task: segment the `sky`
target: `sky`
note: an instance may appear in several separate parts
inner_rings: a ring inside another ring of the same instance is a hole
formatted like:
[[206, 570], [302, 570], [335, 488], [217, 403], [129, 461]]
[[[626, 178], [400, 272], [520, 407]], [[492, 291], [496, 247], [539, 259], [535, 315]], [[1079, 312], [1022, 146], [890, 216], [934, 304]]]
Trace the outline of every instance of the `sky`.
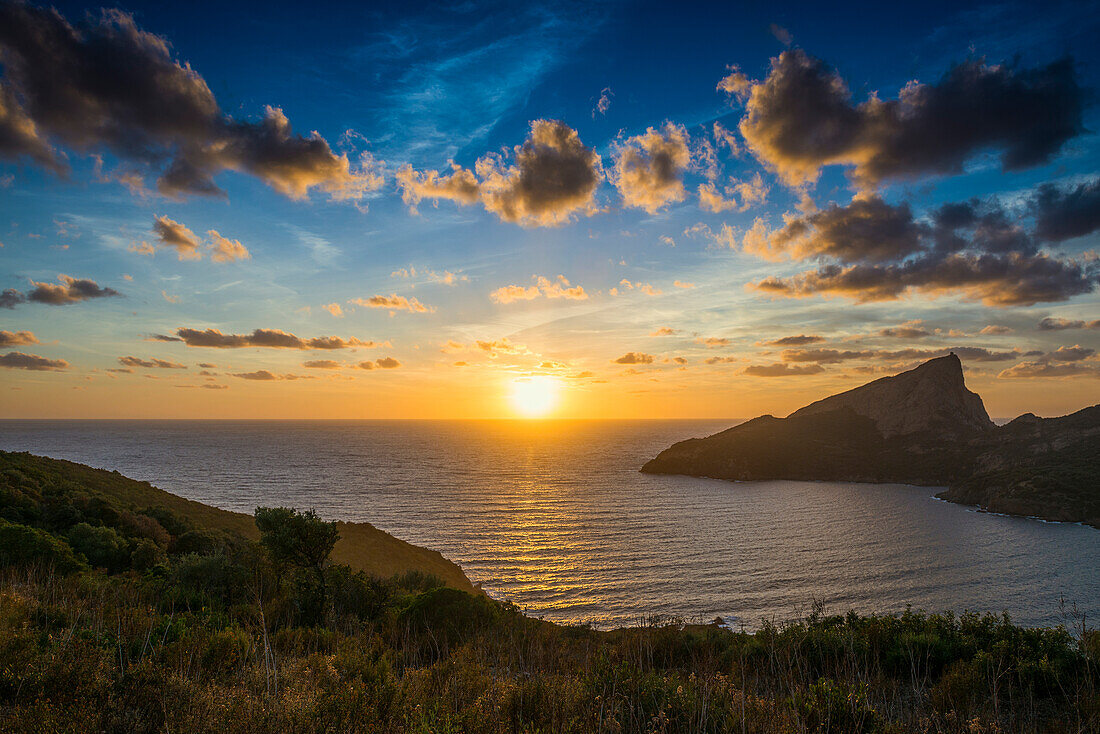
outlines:
[[0, 416], [16, 418], [736, 418], [788, 413], [804, 404], [955, 351], [993, 418], [1061, 415], [1100, 402], [1100, 120], [1096, 105], [1100, 13], [1096, 3], [696, 3], [329, 3], [312, 11], [298, 4], [130, 3], [115, 5], [0, 3]]

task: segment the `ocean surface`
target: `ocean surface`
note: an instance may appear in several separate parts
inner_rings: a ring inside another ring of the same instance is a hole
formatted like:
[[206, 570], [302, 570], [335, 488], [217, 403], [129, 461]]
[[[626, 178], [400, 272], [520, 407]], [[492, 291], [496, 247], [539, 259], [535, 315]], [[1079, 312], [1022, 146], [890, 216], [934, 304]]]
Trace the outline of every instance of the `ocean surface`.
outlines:
[[671, 615], [698, 622], [720, 616], [732, 627], [756, 628], [764, 619], [785, 620], [807, 613], [816, 600], [829, 611], [898, 612], [906, 609], [1007, 612], [1022, 625], [1073, 623], [1072, 605], [1094, 622], [1100, 618], [1100, 529], [1000, 516], [936, 500], [933, 487], [780, 481], [741, 483], [639, 474], [640, 465], [672, 442], [729, 427], [729, 421], [352, 421], [346, 422], [0, 421], [0, 449], [25, 451], [116, 470], [194, 500], [249, 513], [258, 505], [310, 506], [326, 517], [369, 522], [403, 539], [441, 551], [491, 594], [547, 619], [611, 627]]

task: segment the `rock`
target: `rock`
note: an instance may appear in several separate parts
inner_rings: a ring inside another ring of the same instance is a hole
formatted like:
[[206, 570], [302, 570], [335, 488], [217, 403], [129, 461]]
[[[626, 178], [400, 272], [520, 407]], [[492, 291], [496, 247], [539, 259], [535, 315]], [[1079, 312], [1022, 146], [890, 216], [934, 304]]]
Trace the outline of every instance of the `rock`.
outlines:
[[960, 359], [953, 354], [924, 363], [916, 368], [815, 402], [781, 419], [765, 415], [709, 437], [678, 442], [644, 465], [642, 472], [692, 475], [734, 480], [780, 479], [901, 483], [949, 487], [940, 496], [951, 501], [975, 505], [998, 512], [1086, 522], [1100, 526], [1100, 405], [1061, 418], [1043, 419], [1028, 413], [999, 428], [991, 421], [979, 396], [966, 388]]

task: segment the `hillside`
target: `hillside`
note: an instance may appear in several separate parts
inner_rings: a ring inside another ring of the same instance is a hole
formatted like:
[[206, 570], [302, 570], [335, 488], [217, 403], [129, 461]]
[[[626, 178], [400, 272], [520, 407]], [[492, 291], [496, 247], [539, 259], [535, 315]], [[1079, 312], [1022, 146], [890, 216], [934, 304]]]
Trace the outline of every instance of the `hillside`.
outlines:
[[817, 401], [783, 418], [763, 416], [705, 438], [681, 441], [642, 466], [645, 473], [680, 474], [743, 481], [777, 479], [898, 483], [949, 487], [940, 497], [1000, 512], [1057, 520], [1086, 522], [1100, 528], [1100, 405], [1062, 418], [1042, 419], [1027, 414], [1000, 428], [991, 423], [980, 397], [965, 387], [961, 362], [955, 354], [925, 362], [914, 369]]
[[[10, 509], [11, 498], [29, 492], [41, 497], [56, 493], [103, 499], [120, 509], [140, 513], [151, 508], [161, 508], [184, 520], [199, 530], [242, 536], [255, 541], [260, 537], [252, 516], [220, 509], [171, 494], [148, 483], [130, 479], [116, 472], [97, 469], [76, 463], [28, 454], [0, 451], [0, 513]], [[411, 571], [418, 571], [436, 576], [451, 587], [472, 592], [474, 587], [459, 567], [436, 551], [425, 549], [394, 537], [366, 523], [338, 522], [340, 537], [333, 553], [333, 561], [382, 579]]]

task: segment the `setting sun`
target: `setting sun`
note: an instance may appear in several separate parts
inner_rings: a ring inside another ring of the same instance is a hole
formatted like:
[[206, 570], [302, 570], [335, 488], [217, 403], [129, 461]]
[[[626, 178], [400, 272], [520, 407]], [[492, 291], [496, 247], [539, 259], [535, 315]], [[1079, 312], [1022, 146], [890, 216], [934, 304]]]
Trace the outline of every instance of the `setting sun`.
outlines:
[[543, 416], [553, 409], [558, 402], [559, 382], [554, 378], [542, 376], [518, 378], [512, 382], [511, 401], [516, 412], [526, 417], [539, 417]]

